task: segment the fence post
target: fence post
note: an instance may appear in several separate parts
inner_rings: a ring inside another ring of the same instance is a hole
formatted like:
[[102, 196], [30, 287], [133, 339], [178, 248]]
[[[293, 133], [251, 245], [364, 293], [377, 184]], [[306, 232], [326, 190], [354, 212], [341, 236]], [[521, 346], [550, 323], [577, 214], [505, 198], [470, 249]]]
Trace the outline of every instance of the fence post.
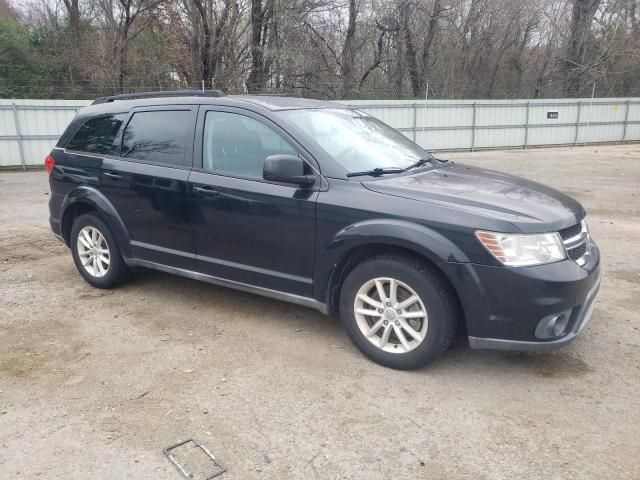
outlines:
[[530, 101], [527, 101], [526, 106], [526, 111], [525, 128], [524, 149], [527, 149], [528, 145], [528, 136], [529, 128], [530, 108]]
[[579, 101], [577, 102], [578, 110], [577, 117], [575, 134], [574, 141], [574, 146], [577, 146], [578, 139], [579, 135], [579, 131], [581, 119], [581, 107], [582, 103], [583, 102]]
[[12, 107], [14, 123], [18, 144], [20, 159], [23, 171], [27, 170], [26, 169], [26, 163], [25, 158], [22, 138], [21, 131], [18, 118], [16, 105], [14, 100], [12, 99], [11, 105]]
[[626, 107], [624, 123], [623, 130], [622, 143], [624, 144], [626, 140], [628, 122], [630, 105], [630, 99], [627, 99], [626, 103]]
[[473, 108], [472, 127], [472, 134], [471, 151], [473, 152], [475, 149], [475, 145], [476, 117], [476, 103], [474, 100], [473, 104]]
[[417, 136], [417, 105], [414, 101], [413, 106], [413, 141], [416, 142]]

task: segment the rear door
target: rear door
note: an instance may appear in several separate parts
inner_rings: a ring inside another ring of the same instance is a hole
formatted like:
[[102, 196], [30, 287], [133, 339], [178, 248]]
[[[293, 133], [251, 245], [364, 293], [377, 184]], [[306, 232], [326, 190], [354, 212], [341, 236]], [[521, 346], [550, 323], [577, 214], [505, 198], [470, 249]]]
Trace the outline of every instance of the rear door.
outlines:
[[[315, 203], [318, 193], [316, 188], [268, 182], [263, 179], [262, 173], [265, 156], [277, 154], [293, 154], [308, 159], [308, 154], [285, 132], [262, 116], [242, 109], [202, 106], [199, 115], [195, 146], [196, 163], [190, 177], [191, 197], [191, 214], [196, 250], [196, 265], [199, 272], [247, 284], [308, 297], [312, 295], [312, 276], [314, 257], [315, 227]], [[313, 173], [311, 166], [307, 173]]]
[[119, 147], [117, 156], [103, 158], [100, 179], [100, 189], [110, 200], [120, 215], [131, 236], [131, 249], [134, 257], [151, 262], [193, 270], [195, 253], [187, 203], [187, 182], [192, 163], [193, 139], [197, 108], [192, 106], [162, 106], [133, 109], [117, 140]]

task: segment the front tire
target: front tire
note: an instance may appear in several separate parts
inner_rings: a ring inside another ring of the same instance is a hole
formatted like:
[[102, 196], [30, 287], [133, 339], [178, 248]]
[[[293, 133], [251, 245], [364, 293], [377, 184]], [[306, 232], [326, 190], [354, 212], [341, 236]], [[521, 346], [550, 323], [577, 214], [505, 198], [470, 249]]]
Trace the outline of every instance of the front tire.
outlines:
[[74, 221], [71, 232], [70, 245], [74, 262], [79, 272], [88, 283], [95, 287], [103, 289], [109, 289], [123, 282], [128, 276], [129, 270], [122, 257], [114, 237], [109, 228], [97, 215], [89, 213], [80, 216]]
[[349, 273], [342, 286], [340, 298], [340, 316], [348, 335], [361, 352], [377, 363], [387, 367], [403, 370], [417, 369], [433, 361], [451, 345], [455, 331], [457, 310], [454, 294], [439, 273], [426, 263], [409, 256], [399, 255], [381, 255], [364, 261]]

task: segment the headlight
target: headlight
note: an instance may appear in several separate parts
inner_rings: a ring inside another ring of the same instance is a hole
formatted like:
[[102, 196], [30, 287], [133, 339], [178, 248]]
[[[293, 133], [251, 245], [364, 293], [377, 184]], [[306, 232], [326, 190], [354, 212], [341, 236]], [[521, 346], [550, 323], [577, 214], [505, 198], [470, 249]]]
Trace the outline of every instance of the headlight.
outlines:
[[561, 239], [558, 233], [532, 234], [528, 235], [518, 234], [507, 234], [483, 231], [478, 230], [474, 233], [478, 239], [493, 256], [503, 264], [509, 266], [529, 266], [550, 263], [566, 259], [566, 253]]

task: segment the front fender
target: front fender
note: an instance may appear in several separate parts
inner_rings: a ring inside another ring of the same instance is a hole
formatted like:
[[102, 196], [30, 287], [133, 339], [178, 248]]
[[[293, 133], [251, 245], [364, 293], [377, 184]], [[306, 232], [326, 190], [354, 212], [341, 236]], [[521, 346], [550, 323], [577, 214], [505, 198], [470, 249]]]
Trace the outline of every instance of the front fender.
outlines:
[[466, 263], [470, 261], [466, 254], [461, 251], [452, 241], [429, 227], [408, 221], [382, 218], [366, 220], [349, 225], [338, 232], [332, 237], [328, 244], [319, 246], [314, 281], [316, 288], [314, 295], [319, 301], [328, 301], [329, 288], [337, 279], [333, 278], [335, 272], [343, 263], [354, 249], [361, 246], [377, 244], [399, 247], [410, 250], [426, 258], [435, 264], [439, 264], [443, 262]]
[[[83, 185], [75, 188], [67, 193], [62, 203], [61, 209], [62, 213], [61, 220], [61, 225], [65, 226], [68, 219], [67, 215], [72, 214], [74, 208], [81, 204], [89, 205], [95, 209], [103, 220], [107, 223], [117, 241], [118, 246], [124, 258], [131, 258], [130, 243], [130, 236], [121, 217], [107, 197], [95, 188], [89, 186]], [[69, 245], [69, 237], [64, 239]]]

